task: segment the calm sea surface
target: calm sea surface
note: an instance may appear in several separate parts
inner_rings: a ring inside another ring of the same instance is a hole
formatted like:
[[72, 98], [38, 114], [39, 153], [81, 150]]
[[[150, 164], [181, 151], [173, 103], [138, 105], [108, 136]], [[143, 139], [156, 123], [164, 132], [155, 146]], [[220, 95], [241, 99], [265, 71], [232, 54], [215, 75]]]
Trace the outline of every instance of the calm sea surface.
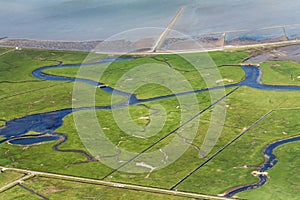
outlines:
[[182, 5], [186, 5], [185, 10], [175, 27], [175, 29], [186, 34], [190, 34], [195, 35], [203, 33], [218, 31], [224, 31], [236, 29], [252, 29], [269, 26], [288, 24], [296, 24], [300, 23], [300, 0], [235, 0], [53, 0], [49, 1], [43, 0], [0, 0], [0, 37], [36, 39], [49, 40], [89, 40], [104, 39], [120, 32], [129, 30], [134, 28], [151, 27], [166, 27], [177, 11]]

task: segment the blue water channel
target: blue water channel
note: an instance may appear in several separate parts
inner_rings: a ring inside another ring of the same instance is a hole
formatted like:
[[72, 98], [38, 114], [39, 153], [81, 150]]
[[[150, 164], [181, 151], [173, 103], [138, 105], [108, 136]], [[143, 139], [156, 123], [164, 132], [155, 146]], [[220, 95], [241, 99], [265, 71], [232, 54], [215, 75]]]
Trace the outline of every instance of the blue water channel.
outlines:
[[[278, 161], [278, 160], [274, 154], [273, 153], [276, 148], [284, 144], [291, 143], [291, 142], [300, 141], [300, 136], [295, 137], [278, 141], [268, 145], [269, 146], [266, 146], [263, 152], [264, 155], [267, 159], [263, 165], [259, 170], [259, 172], [265, 172], [276, 165]], [[268, 177], [265, 175], [259, 175], [259, 182], [253, 184], [242, 186], [232, 190], [226, 194], [226, 197], [231, 197], [236, 194], [247, 190], [251, 190], [259, 187], [265, 184], [267, 180]]]
[[[74, 108], [70, 108], [44, 113], [30, 115], [12, 120], [6, 122], [5, 126], [0, 127], [0, 136], [5, 137], [0, 143], [8, 141], [12, 144], [25, 145], [37, 144], [43, 142], [51, 141], [60, 139], [60, 137], [55, 134], [55, 130], [62, 126], [63, 122], [63, 118], [72, 113], [84, 110], [108, 110], [147, 102], [195, 93], [207, 92], [213, 90], [235, 87], [245, 86], [262, 90], [268, 90], [287, 91], [300, 90], [300, 86], [290, 86], [268, 85], [262, 84], [261, 81], [262, 72], [259, 66], [241, 66], [245, 73], [245, 78], [241, 82], [224, 86], [220, 86], [175, 94], [173, 94], [146, 99], [138, 99], [135, 94], [128, 93], [114, 89], [102, 83], [86, 79], [78, 78], [74, 78], [52, 75], [43, 72], [44, 70], [52, 68], [60, 68], [85, 67], [111, 62], [116, 62], [121, 61], [132, 60], [132, 58], [119, 58], [115, 59], [105, 59], [99, 62], [87, 64], [68, 64], [64, 65], [61, 61], [58, 65], [50, 66], [45, 66], [37, 69], [32, 72], [33, 76], [41, 79], [55, 81], [69, 81], [73, 82], [77, 81], [98, 87], [107, 92], [117, 94], [128, 98], [127, 103], [111, 106]], [[280, 145], [295, 141], [300, 140], [300, 136], [298, 137], [292, 138], [276, 142], [267, 146], [263, 153], [269, 157], [269, 158], [259, 171], [263, 172], [274, 166], [278, 162], [273, 152], [273, 150]], [[251, 189], [253, 189], [262, 185], [266, 182], [267, 178], [268, 177], [260, 175], [260, 182], [235, 189], [228, 193], [226, 196], [229, 197], [239, 192]], [[34, 136], [26, 137], [26, 135], [30, 130], [40, 134]]]

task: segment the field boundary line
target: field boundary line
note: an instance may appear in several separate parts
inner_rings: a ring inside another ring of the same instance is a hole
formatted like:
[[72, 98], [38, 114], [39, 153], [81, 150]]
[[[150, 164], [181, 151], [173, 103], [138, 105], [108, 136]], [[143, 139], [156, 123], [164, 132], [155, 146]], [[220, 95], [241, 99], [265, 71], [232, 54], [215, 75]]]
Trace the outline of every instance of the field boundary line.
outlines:
[[32, 194], [41, 198], [44, 200], [48, 200], [48, 198], [42, 195], [37, 193], [33, 190], [27, 187], [20, 183], [16, 184], [21, 188], [31, 193]]
[[175, 190], [176, 186], [177, 187], [192, 175], [205, 165], [212, 160], [222, 152], [228, 147], [240, 138], [245, 134], [255, 127], [255, 126], [266, 118], [270, 115], [276, 110], [273, 109], [269, 111], [256, 121], [252, 124], [244, 131], [237, 136], [223, 147], [220, 149], [210, 157], [210, 158], [203, 162], [196, 168], [183, 178], [170, 188], [171, 190]]
[[199, 112], [190, 119], [184, 122], [178, 127], [173, 130], [164, 136], [153, 143], [145, 149], [118, 167], [103, 177], [102, 180], [103, 180], [110, 176], [125, 166], [130, 163], [137, 158], [141, 156], [141, 155], [149, 150], [162, 141], [167, 138], [171, 135], [175, 134], [176, 132], [189, 123], [201, 115], [205, 112], [212, 108], [220, 102], [227, 98], [228, 96], [232, 94], [240, 88], [238, 87], [236, 87], [236, 88], [229, 92], [225, 95], [211, 104], [210, 105]]

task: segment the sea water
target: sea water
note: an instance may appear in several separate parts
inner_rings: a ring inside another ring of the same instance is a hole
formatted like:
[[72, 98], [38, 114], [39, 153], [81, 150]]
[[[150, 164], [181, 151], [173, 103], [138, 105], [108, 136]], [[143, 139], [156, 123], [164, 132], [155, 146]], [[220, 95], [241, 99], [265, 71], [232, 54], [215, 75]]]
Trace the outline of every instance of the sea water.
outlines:
[[[252, 29], [264, 27], [299, 23], [300, 15], [298, 9], [300, 6], [300, 1], [288, 0], [283, 1], [281, 0], [53, 0], [49, 1], [43, 0], [0, 0], [0, 37], [33, 39], [46, 40], [65, 40], [69, 41], [86, 40], [100, 40], [105, 39], [115, 34], [136, 28], [151, 27], [166, 27], [181, 6], [185, 6], [184, 12], [176, 24], [174, 28], [182, 33], [190, 35], [198, 35], [204, 33], [233, 30], [238, 29]], [[298, 32], [299, 28], [293, 28], [293, 34]]]

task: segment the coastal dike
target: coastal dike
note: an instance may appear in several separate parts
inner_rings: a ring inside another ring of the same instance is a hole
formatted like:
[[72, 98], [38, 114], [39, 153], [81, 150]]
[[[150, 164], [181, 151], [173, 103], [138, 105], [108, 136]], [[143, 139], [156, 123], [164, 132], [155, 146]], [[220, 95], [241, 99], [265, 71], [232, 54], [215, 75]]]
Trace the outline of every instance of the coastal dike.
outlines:
[[226, 32], [224, 32], [220, 39], [215, 43], [217, 47], [218, 46], [219, 46], [223, 48], [226, 44]]
[[181, 15], [183, 11], [184, 7], [182, 6], [178, 11], [174, 18], [172, 20], [167, 27], [160, 36], [154, 45], [150, 52], [155, 52], [161, 47], [165, 40], [168, 35], [173, 28], [177, 21]]

